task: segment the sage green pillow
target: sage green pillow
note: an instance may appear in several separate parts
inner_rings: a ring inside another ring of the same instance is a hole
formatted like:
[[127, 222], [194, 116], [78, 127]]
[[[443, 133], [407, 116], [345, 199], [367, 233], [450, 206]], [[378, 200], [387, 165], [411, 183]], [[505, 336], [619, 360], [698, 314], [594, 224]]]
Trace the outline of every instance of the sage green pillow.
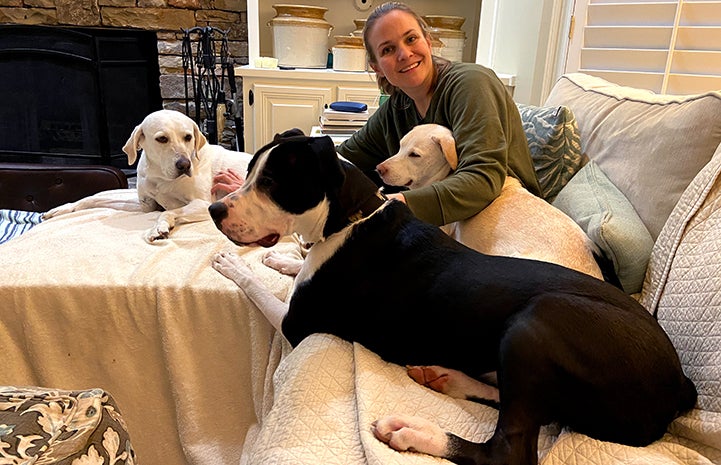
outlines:
[[615, 271], [625, 292], [632, 294], [641, 290], [654, 241], [648, 230], [631, 204], [621, 192], [608, 178], [594, 161], [591, 160], [563, 187], [552, 204], [564, 212], [580, 225], [589, 237], [614, 264]]

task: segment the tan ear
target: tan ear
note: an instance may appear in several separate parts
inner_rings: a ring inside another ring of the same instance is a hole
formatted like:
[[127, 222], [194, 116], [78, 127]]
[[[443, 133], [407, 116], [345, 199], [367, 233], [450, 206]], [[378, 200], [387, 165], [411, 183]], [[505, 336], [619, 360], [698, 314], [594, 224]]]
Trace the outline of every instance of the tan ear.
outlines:
[[432, 135], [432, 140], [440, 146], [444, 156], [453, 170], [457, 169], [458, 163], [458, 159], [455, 145], [455, 141], [452, 135], [448, 134], [445, 134], [440, 136], [436, 135]]
[[140, 148], [140, 143], [142, 138], [144, 138], [144, 134], [142, 130], [141, 125], [137, 125], [134, 129], [129, 138], [125, 144], [122, 149], [126, 154], [128, 158], [128, 164], [130, 165], [134, 164], [137, 158], [137, 152]]
[[207, 144], [207, 140], [203, 133], [200, 130], [199, 126], [193, 121], [194, 132], [195, 148], [195, 152], [196, 158], [200, 158], [198, 154], [200, 149]]

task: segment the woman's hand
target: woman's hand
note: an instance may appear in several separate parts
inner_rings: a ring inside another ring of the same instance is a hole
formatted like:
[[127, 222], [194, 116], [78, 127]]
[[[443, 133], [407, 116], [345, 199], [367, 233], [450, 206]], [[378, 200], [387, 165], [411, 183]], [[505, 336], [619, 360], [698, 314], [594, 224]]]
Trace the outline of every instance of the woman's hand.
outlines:
[[213, 184], [211, 188], [211, 194], [219, 198], [237, 190], [243, 185], [244, 181], [242, 176], [232, 169], [225, 170], [222, 170], [213, 177]]
[[405, 196], [401, 193], [392, 193], [390, 194], [386, 194], [386, 197], [389, 199], [397, 200], [405, 204], [406, 202]]

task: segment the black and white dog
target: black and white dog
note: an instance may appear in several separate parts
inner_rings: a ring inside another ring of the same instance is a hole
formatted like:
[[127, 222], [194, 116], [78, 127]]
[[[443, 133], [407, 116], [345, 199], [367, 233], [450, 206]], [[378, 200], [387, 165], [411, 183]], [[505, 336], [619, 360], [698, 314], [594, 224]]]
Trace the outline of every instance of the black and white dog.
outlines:
[[217, 255], [213, 266], [240, 286], [293, 346], [312, 333], [328, 333], [362, 344], [385, 359], [402, 365], [440, 365], [477, 377], [497, 370], [499, 416], [494, 435], [484, 444], [473, 443], [443, 431], [430, 421], [415, 417], [391, 416], [374, 422], [374, 435], [397, 450], [413, 450], [446, 458], [460, 464], [536, 464], [539, 427], [554, 421], [595, 438], [635, 446], [647, 445], [662, 436], [673, 419], [696, 404], [696, 389], [683, 372], [672, 344], [654, 318], [634, 300], [610, 284], [563, 267], [539, 261], [479, 254], [450, 238], [438, 228], [418, 220], [402, 202], [379, 199], [376, 185], [351, 165], [338, 159], [331, 139], [294, 136], [274, 141], [254, 155], [244, 186], [209, 207], [218, 228], [235, 244], [271, 246], [282, 236], [297, 232], [305, 241], [314, 242], [299, 274], [288, 306], [268, 292], [235, 255]]

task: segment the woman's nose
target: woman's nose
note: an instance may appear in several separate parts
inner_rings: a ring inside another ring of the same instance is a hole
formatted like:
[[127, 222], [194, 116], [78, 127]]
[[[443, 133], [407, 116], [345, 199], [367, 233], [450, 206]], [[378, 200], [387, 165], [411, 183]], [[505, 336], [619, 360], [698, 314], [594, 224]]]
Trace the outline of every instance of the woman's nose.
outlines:
[[405, 45], [400, 45], [397, 49], [397, 57], [398, 61], [401, 61], [409, 57], [412, 53], [411, 49], [409, 46]]

